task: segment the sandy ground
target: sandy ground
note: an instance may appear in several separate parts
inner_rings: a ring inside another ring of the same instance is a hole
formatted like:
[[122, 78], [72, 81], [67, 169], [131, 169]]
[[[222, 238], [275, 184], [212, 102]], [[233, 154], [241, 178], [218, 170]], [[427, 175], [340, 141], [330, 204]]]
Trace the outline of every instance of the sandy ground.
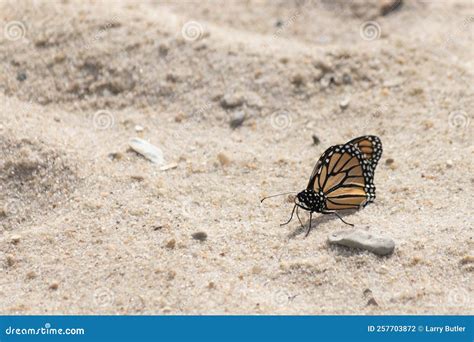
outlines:
[[[350, 1], [112, 2], [30, 2], [2, 1], [0, 11], [0, 195], [0, 314], [433, 314], [470, 314], [474, 313], [473, 172], [473, 1], [408, 1], [384, 15], [379, 1]], [[278, 225], [288, 218], [292, 207], [284, 196], [260, 204], [259, 199], [267, 194], [304, 189], [315, 162], [326, 148], [364, 134], [377, 134], [382, 140], [385, 150], [376, 173], [377, 199], [373, 204], [344, 218], [360, 229], [395, 239], [395, 253], [388, 257], [327, 245], [328, 234], [347, 228], [337, 218], [315, 217], [312, 224], [316, 227], [306, 239], [297, 219], [284, 228]], [[161, 148], [170, 170], [163, 170], [128, 149], [128, 140], [138, 136]], [[240, 112], [247, 117], [242, 126], [232, 130], [228, 121]], [[208, 235], [204, 242], [192, 237], [199, 231]], [[348, 108], [342, 110], [339, 103], [349, 100]], [[319, 137], [320, 144], [313, 144], [312, 135]]]

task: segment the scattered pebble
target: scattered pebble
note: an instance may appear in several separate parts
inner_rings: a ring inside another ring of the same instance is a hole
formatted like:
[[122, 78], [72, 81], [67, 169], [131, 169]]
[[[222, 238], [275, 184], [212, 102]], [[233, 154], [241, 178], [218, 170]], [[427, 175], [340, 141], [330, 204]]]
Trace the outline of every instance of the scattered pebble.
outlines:
[[175, 119], [174, 117], [175, 122], [180, 123], [186, 118], [186, 114], [183, 112], [179, 112], [175, 117]]
[[246, 117], [245, 113], [242, 111], [238, 111], [233, 114], [231, 119], [230, 122], [230, 127], [234, 129], [240, 127], [243, 123], [245, 121]]
[[26, 274], [26, 278], [30, 280], [33, 279], [35, 279], [37, 276], [35, 272], [34, 271], [30, 271]]
[[162, 151], [157, 147], [140, 138], [134, 138], [129, 141], [129, 146], [136, 152], [140, 154], [152, 162], [159, 165], [163, 165], [165, 163]]
[[140, 125], [136, 125], [135, 127], [135, 131], [138, 132], [142, 132], [144, 129], [144, 127]]
[[11, 239], [12, 244], [16, 245], [17, 244], [20, 242], [21, 236], [19, 235], [13, 235], [12, 234]]
[[136, 174], [134, 175], [129, 176], [132, 178], [130, 179], [132, 179], [140, 182], [144, 180], [145, 179], [143, 175]]
[[390, 165], [394, 163], [394, 159], [392, 158], [387, 158], [385, 162], [387, 164], [385, 165]]
[[320, 140], [319, 137], [313, 134], [312, 137], [313, 141], [313, 145], [318, 145], [320, 144]]
[[54, 282], [50, 284], [49, 289], [52, 290], [57, 290], [59, 288], [59, 284], [58, 282]]
[[447, 160], [446, 163], [446, 167], [448, 168], [452, 168], [453, 166], [453, 161], [451, 160]]
[[304, 77], [300, 74], [296, 74], [292, 76], [291, 82], [292, 84], [298, 87], [303, 85], [305, 82]]
[[230, 163], [231, 162], [229, 158], [225, 154], [221, 152], [217, 156], [219, 163], [223, 166], [228, 166]]
[[169, 240], [165, 246], [166, 248], [170, 249], [174, 249], [176, 245], [176, 240], [174, 239], [170, 239], [172, 240]]
[[367, 303], [368, 307], [369, 305], [378, 306], [378, 304], [374, 298], [373, 297], [369, 299]]
[[206, 240], [207, 240], [207, 233], [200, 231], [202, 232], [197, 232], [192, 234], [192, 238], [196, 240], [198, 240], [202, 242]]
[[177, 168], [178, 164], [176, 163], [172, 163], [165, 165], [161, 167], [160, 166], [160, 171], [166, 171], [168, 170]]
[[460, 262], [462, 264], [474, 263], [474, 255], [467, 255], [463, 257]]
[[397, 10], [402, 4], [402, 0], [381, 0], [380, 3], [380, 14], [383, 16], [387, 15], [393, 11]]
[[339, 104], [340, 108], [344, 110], [345, 109], [349, 106], [350, 101], [350, 97], [348, 96], [346, 97], [341, 100]]
[[335, 244], [344, 246], [352, 248], [359, 248], [367, 250], [374, 253], [378, 255], [386, 255], [390, 254], [394, 251], [395, 245], [394, 241], [388, 237], [375, 236], [364, 231], [358, 230], [351, 230], [347, 231], [342, 231], [334, 233], [329, 236], [328, 240], [330, 244]]
[[242, 106], [244, 102], [244, 98], [242, 94], [240, 93], [230, 93], [230, 94], [223, 95], [225, 96], [221, 99], [221, 106], [226, 109], [229, 109], [238, 107]]
[[320, 84], [322, 88], [328, 88], [331, 83], [333, 79], [333, 78], [331, 74], [327, 74], [320, 79]]
[[352, 82], [352, 78], [350, 74], [344, 73], [346, 74], [343, 74], [342, 78], [342, 82], [345, 84], [351, 84]]
[[27, 77], [26, 73], [23, 72], [19, 72], [17, 75], [17, 80], [21, 82], [25, 81], [27, 78]]
[[388, 88], [393, 87], [395, 87], [403, 84], [405, 80], [403, 78], [399, 77], [394, 77], [394, 78], [387, 80], [386, 79], [383, 83], [383, 86]]
[[6, 258], [6, 263], [8, 267], [13, 267], [16, 262], [15, 258], [11, 255], [7, 255]]
[[108, 158], [112, 160], [121, 160], [123, 158], [123, 154], [119, 152], [108, 153]]

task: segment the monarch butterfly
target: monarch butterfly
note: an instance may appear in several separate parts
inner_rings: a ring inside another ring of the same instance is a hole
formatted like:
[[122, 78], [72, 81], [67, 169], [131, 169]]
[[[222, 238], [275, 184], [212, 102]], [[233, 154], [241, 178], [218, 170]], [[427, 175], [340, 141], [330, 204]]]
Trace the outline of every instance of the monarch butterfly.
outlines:
[[[373, 182], [375, 169], [382, 154], [382, 145], [378, 136], [366, 135], [351, 140], [345, 144], [331, 146], [324, 152], [316, 164], [311, 175], [306, 189], [298, 193], [294, 200], [294, 206], [289, 220], [284, 225], [290, 223], [296, 210], [297, 217], [301, 223], [298, 213], [298, 208], [309, 211], [310, 215], [309, 225], [305, 237], [309, 234], [311, 227], [311, 219], [314, 212], [325, 214], [334, 214], [346, 224], [354, 226], [344, 221], [337, 211], [348, 209], [359, 209], [374, 201], [375, 197], [375, 187]], [[279, 195], [264, 197], [261, 202], [268, 198]]]

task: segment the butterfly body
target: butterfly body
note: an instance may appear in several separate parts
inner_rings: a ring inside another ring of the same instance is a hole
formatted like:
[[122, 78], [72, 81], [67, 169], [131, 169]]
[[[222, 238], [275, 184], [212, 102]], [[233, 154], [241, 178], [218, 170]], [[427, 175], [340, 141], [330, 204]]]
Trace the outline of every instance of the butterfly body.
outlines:
[[297, 197], [296, 197], [301, 208], [313, 212], [323, 212], [325, 208], [324, 207], [324, 194], [321, 192], [317, 193], [313, 190], [309, 189], [306, 189], [298, 193]]
[[299, 208], [309, 211], [310, 215], [310, 221], [306, 236], [311, 229], [311, 215], [315, 212], [325, 214], [335, 214], [346, 224], [337, 212], [348, 209], [360, 209], [375, 200], [374, 172], [382, 153], [382, 145], [378, 136], [366, 135], [354, 139], [342, 145], [335, 145], [328, 148], [320, 157], [313, 170], [306, 189], [298, 193], [295, 199], [295, 204], [290, 219], [286, 224], [290, 222], [296, 209], [297, 218]]

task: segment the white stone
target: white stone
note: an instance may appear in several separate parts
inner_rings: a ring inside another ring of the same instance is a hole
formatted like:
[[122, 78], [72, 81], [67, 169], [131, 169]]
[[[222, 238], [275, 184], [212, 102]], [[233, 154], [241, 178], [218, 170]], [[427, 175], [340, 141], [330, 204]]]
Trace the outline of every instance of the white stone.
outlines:
[[163, 156], [163, 152], [157, 147], [140, 138], [133, 138], [129, 141], [129, 145], [133, 150], [152, 162], [159, 165], [164, 165], [165, 161]]
[[386, 237], [376, 236], [364, 231], [358, 230], [349, 230], [347, 231], [342, 231], [331, 234], [328, 238], [329, 244], [335, 244], [353, 248], [359, 248], [364, 249], [379, 255], [387, 255], [392, 253], [395, 247], [395, 242], [391, 239]]

